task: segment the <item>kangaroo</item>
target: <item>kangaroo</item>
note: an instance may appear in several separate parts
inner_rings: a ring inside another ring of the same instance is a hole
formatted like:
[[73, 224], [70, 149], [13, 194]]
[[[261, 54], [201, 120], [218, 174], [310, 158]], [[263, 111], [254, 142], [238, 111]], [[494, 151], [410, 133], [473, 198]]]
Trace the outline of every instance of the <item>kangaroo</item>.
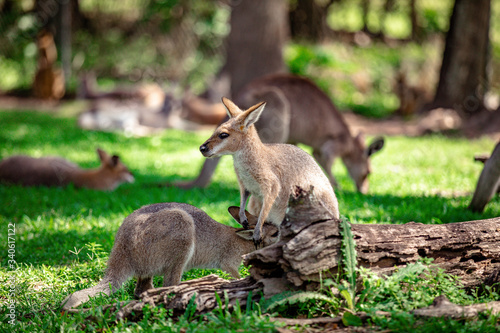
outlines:
[[65, 95], [65, 87], [64, 76], [62, 70], [56, 67], [57, 51], [53, 36], [48, 30], [44, 30], [37, 36], [38, 56], [38, 66], [33, 85], [33, 92], [36, 98], [51, 100], [59, 100]]
[[296, 146], [285, 144], [264, 144], [257, 133], [254, 125], [264, 110], [265, 102], [257, 104], [244, 111], [227, 98], [222, 98], [223, 103], [227, 110], [229, 120], [218, 127], [207, 141], [200, 146], [201, 153], [206, 157], [218, 157], [224, 155], [232, 155], [235, 169], [240, 189], [240, 210], [239, 217], [244, 227], [248, 227], [244, 211], [248, 198], [252, 195], [249, 204], [250, 212], [259, 216], [253, 237], [256, 247], [260, 246], [262, 239], [262, 227], [264, 221], [268, 221], [277, 226], [283, 221], [290, 194], [295, 186], [306, 188], [314, 187], [317, 198], [329, 208], [333, 216], [339, 218], [338, 202], [331, 185], [324, 173], [311, 156]]
[[[267, 110], [260, 118], [255, 125], [263, 143], [289, 143], [293, 144], [302, 143], [312, 147], [315, 159], [322, 167], [334, 188], [338, 186], [331, 170], [335, 158], [340, 157], [345, 165], [359, 192], [367, 194], [369, 188], [368, 177], [371, 172], [369, 157], [383, 148], [385, 139], [378, 137], [366, 148], [363, 135], [353, 136], [341, 114], [331, 101], [329, 97], [310, 80], [300, 77], [287, 74], [274, 74], [254, 80], [241, 90], [235, 97], [234, 101], [243, 107], [249, 107], [260, 101], [268, 102]], [[184, 188], [207, 186], [218, 163], [218, 159], [210, 159], [205, 161], [202, 169], [197, 179], [186, 183], [181, 182], [174, 184]]]
[[[114, 292], [132, 276], [137, 277], [137, 282], [134, 294], [138, 298], [141, 293], [153, 287], [152, 276], [160, 274], [164, 275], [163, 287], [179, 284], [183, 272], [193, 268], [217, 268], [225, 271], [235, 278], [239, 278], [238, 270], [242, 259], [242, 255], [251, 252], [255, 249], [252, 240], [253, 230], [239, 229], [218, 223], [201, 210], [188, 204], [171, 202], [148, 205], [136, 210], [126, 218], [117, 232], [113, 248], [110, 255], [105, 276], [96, 286], [73, 293], [62, 302], [63, 309], [67, 310], [88, 301], [90, 297], [102, 293], [109, 295]], [[269, 223], [265, 225], [268, 236], [264, 241], [265, 246], [277, 241], [278, 229]], [[239, 207], [228, 208], [231, 215], [239, 222]], [[257, 218], [246, 212], [246, 216], [251, 226], [256, 223]]]
[[78, 187], [84, 187], [99, 190], [113, 190], [124, 182], [133, 182], [134, 178], [125, 165], [121, 162], [119, 157], [115, 155], [111, 156], [101, 149], [96, 149], [102, 165], [97, 169], [83, 170], [77, 165], [59, 157], [49, 157], [35, 158], [23, 155], [12, 156], [0, 162], [0, 182], [19, 184], [25, 186], [66, 186], [71, 183]]

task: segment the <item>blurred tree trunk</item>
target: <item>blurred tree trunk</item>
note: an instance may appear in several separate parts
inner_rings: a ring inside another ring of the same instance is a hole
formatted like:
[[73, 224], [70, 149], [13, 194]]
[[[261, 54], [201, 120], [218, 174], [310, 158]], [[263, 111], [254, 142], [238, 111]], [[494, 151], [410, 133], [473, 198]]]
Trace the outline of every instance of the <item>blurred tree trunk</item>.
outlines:
[[227, 40], [226, 62], [219, 75], [221, 79], [228, 77], [230, 84], [230, 94], [235, 95], [245, 84], [258, 77], [273, 73], [286, 71], [282, 53], [284, 44], [288, 36], [289, 28], [287, 18], [288, 0], [240, 0], [231, 2], [233, 6], [230, 20], [231, 30]]
[[317, 0], [297, 0], [293, 7], [289, 12], [291, 36], [295, 39], [304, 39], [314, 43], [327, 38], [329, 29], [326, 21], [329, 7], [335, 0], [331, 0], [318, 2]]
[[491, 5], [490, 0], [471, 1], [467, 0], [456, 0], [454, 6], [447, 35], [438, 85], [434, 101], [434, 107], [447, 107], [457, 109], [464, 116], [471, 116], [478, 113], [484, 109], [483, 100], [488, 87], [488, 80], [486, 69], [488, 60], [490, 9]]

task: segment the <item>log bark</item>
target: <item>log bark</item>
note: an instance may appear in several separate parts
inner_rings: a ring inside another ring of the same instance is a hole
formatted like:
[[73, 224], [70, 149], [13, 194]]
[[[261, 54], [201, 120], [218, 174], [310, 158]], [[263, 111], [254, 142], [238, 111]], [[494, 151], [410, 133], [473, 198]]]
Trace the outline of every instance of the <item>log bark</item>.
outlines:
[[[242, 279], [229, 281], [221, 278], [215, 275], [209, 275], [202, 278], [186, 281], [176, 286], [157, 288], [151, 289], [141, 294], [141, 299], [130, 302], [122, 302], [118, 304], [111, 304], [104, 306], [103, 311], [117, 312], [117, 320], [126, 319], [134, 321], [139, 320], [142, 316], [144, 307], [148, 305], [152, 307], [162, 304], [168, 309], [173, 311], [173, 316], [179, 316], [184, 314], [190, 302], [193, 302], [193, 316], [211, 311], [219, 305], [215, 295], [217, 294], [221, 300], [225, 308], [232, 310], [236, 304], [240, 304], [243, 309], [249, 297], [254, 301], [258, 301], [263, 290], [261, 284], [250, 277]], [[83, 311], [76, 309], [70, 309], [69, 313]]]
[[[434, 264], [442, 268], [448, 273], [458, 276], [465, 287], [478, 287], [486, 280], [497, 280], [491, 278], [500, 268], [500, 217], [492, 219], [435, 225], [411, 222], [403, 225], [350, 225], [356, 244], [358, 265], [369, 268], [377, 274], [390, 274], [395, 270], [424, 257], [434, 258]], [[290, 286], [296, 288], [312, 288], [320, 279], [337, 274], [341, 251], [340, 247], [341, 239], [338, 221], [326, 218], [326, 210], [321, 207], [310, 192], [303, 191], [291, 199], [286, 218], [282, 225], [281, 230], [284, 240], [269, 247], [250, 253], [244, 257], [244, 265], [251, 265], [250, 274], [257, 280], [265, 278], [280, 278]]]
[[479, 178], [469, 209], [476, 212], [482, 212], [487, 204], [499, 189], [500, 185], [500, 141], [494, 149], [490, 157], [485, 159], [484, 163], [484, 167]]

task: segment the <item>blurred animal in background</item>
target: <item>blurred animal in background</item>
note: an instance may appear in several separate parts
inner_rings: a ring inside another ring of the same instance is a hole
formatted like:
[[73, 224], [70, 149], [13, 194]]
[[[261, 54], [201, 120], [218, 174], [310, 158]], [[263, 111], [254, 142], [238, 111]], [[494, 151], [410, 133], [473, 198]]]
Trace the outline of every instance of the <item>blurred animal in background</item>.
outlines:
[[17, 155], [6, 158], [0, 162], [0, 182], [6, 183], [17, 184], [25, 186], [65, 186], [72, 184], [77, 187], [82, 187], [99, 190], [113, 190], [121, 184], [126, 182], [130, 183], [134, 181], [134, 177], [117, 155], [111, 156], [101, 149], [96, 149], [101, 162], [101, 167], [94, 169], [82, 169], [77, 165], [62, 158], [58, 157], [44, 157], [38, 158], [22, 155]]
[[63, 72], [56, 64], [57, 58], [57, 51], [53, 36], [48, 30], [42, 30], [37, 37], [38, 57], [38, 63], [33, 85], [33, 93], [36, 98], [47, 100], [59, 100], [65, 95], [65, 82]]
[[[227, 272], [234, 278], [239, 278], [239, 269], [242, 259], [242, 255], [251, 252], [255, 249], [252, 240], [253, 230], [240, 229], [228, 226], [217, 222], [201, 210], [188, 204], [171, 202], [145, 206], [135, 211], [126, 218], [116, 234], [114, 245], [110, 255], [105, 276], [96, 286], [73, 293], [63, 301], [62, 306], [65, 310], [76, 307], [100, 293], [109, 295], [119, 289], [125, 281], [132, 277], [137, 277], [137, 282], [134, 294], [137, 298], [146, 290], [153, 288], [153, 275], [164, 275], [163, 286], [165, 287], [179, 284], [183, 272], [193, 268], [217, 268]], [[266, 223], [264, 227], [268, 236], [264, 241], [265, 245], [270, 245], [278, 240], [278, 230], [275, 226]], [[230, 214], [239, 222], [239, 207], [229, 207]], [[253, 228], [257, 219], [247, 212], [247, 219]]]
[[100, 91], [97, 86], [97, 82], [94, 73], [86, 73], [82, 78], [78, 93], [79, 98], [89, 100], [90, 104], [89, 110], [80, 114], [78, 121], [80, 127], [86, 129], [110, 131], [119, 130], [138, 136], [143, 136], [158, 132], [166, 128], [173, 128], [185, 130], [198, 130], [207, 126], [219, 124], [226, 114], [222, 104], [210, 102], [208, 98], [195, 95], [188, 89], [180, 93], [178, 87], [175, 83], [165, 89], [154, 83], [146, 83], [123, 87], [118, 87], [111, 91]]
[[[380, 137], [375, 139], [372, 143], [366, 146], [362, 135], [353, 136], [341, 114], [333, 104], [329, 97], [308, 79], [287, 74], [278, 74], [259, 78], [251, 82], [236, 95], [234, 99], [236, 104], [246, 108], [264, 100], [267, 104], [265, 111], [255, 125], [262, 142], [267, 143], [287, 143], [296, 144], [301, 143], [312, 147], [314, 159], [321, 165], [333, 187], [338, 185], [331, 171], [335, 158], [340, 157], [345, 165], [358, 190], [363, 193], [368, 193], [368, 177], [371, 172], [370, 157], [384, 146], [384, 139]], [[208, 185], [218, 163], [218, 158], [206, 160], [198, 177], [195, 181], [173, 183], [174, 185], [185, 188], [198, 187], [203, 187]]]

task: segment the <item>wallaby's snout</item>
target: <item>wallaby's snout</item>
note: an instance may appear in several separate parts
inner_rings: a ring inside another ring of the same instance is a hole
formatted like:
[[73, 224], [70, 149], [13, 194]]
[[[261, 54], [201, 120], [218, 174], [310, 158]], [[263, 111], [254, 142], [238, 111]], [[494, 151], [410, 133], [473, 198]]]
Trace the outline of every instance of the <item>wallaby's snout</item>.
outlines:
[[209, 149], [207, 145], [208, 141], [206, 142], [199, 147], [201, 148], [199, 148], [201, 153], [202, 153], [205, 157], [207, 152], [208, 154]]

